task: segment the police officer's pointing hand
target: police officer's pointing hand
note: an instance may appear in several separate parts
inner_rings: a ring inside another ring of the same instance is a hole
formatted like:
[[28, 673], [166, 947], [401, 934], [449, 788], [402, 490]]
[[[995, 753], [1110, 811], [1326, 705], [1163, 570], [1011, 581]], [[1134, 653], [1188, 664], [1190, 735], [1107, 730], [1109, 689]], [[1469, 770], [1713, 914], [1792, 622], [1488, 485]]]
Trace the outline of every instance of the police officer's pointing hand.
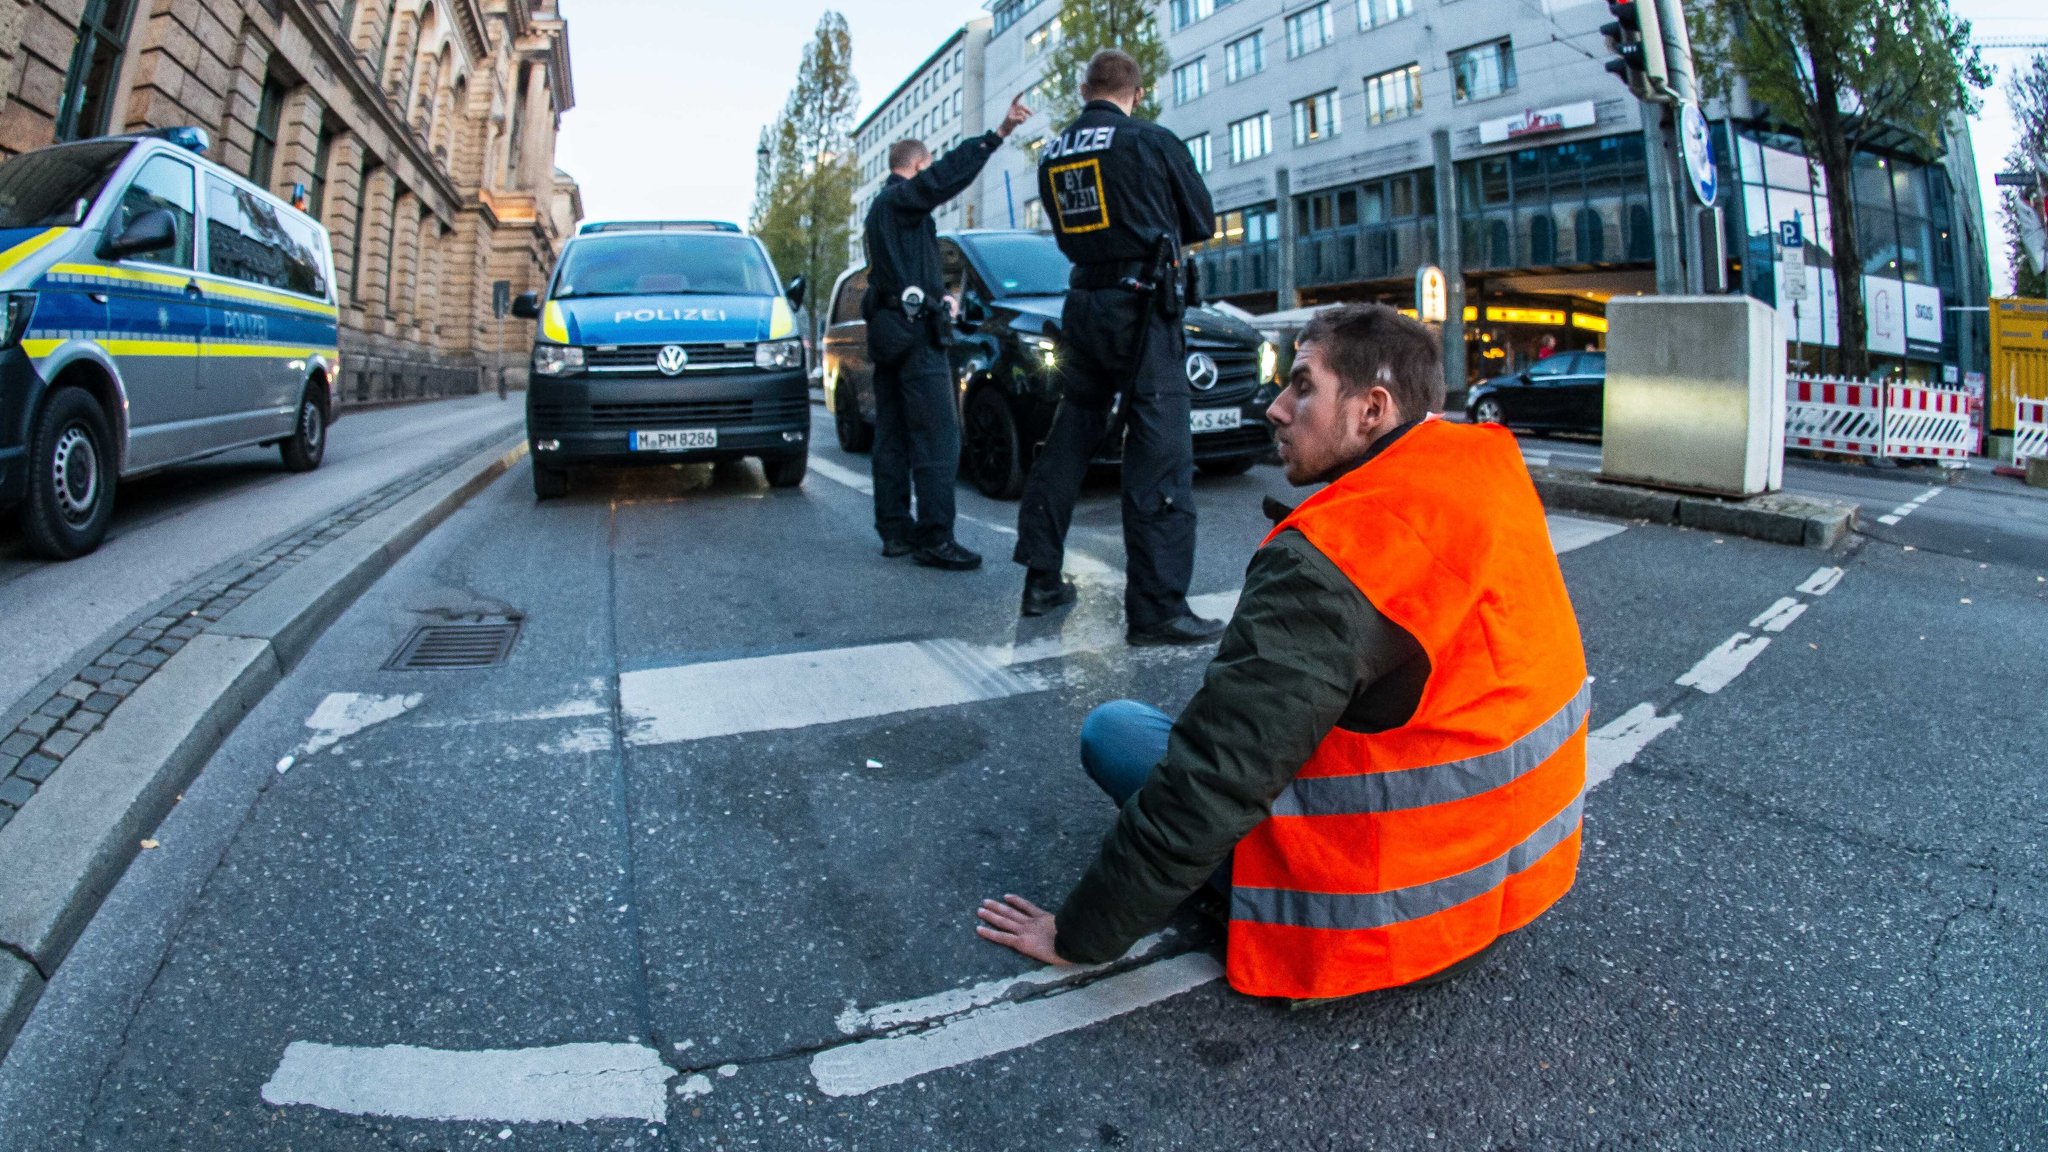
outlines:
[[996, 130], [999, 135], [1006, 138], [1035, 113], [1023, 101], [1021, 93], [1013, 101], [1004, 119]]

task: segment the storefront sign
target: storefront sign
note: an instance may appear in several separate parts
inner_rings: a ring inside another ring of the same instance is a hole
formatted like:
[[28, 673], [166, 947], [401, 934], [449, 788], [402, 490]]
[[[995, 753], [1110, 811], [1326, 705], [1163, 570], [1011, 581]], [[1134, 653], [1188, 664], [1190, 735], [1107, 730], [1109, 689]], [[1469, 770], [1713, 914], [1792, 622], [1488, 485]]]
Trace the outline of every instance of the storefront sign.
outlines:
[[1481, 122], [1479, 126], [1480, 142], [1484, 144], [1502, 143], [1524, 137], [1593, 126], [1597, 119], [1594, 102], [1583, 101], [1572, 104], [1544, 109], [1529, 109], [1517, 116]]
[[1419, 320], [1426, 323], [1441, 323], [1447, 319], [1448, 309], [1447, 281], [1441, 268], [1434, 265], [1425, 265], [1416, 272], [1415, 287], [1415, 302]]
[[1942, 298], [1939, 289], [1931, 284], [1904, 284], [1905, 324], [1907, 341], [1915, 345], [1928, 345], [1937, 350], [1944, 337]]
[[1865, 275], [1863, 279], [1866, 314], [1866, 348], [1871, 351], [1902, 357], [1906, 354], [1906, 316], [1904, 300], [1904, 284], [1899, 281]]

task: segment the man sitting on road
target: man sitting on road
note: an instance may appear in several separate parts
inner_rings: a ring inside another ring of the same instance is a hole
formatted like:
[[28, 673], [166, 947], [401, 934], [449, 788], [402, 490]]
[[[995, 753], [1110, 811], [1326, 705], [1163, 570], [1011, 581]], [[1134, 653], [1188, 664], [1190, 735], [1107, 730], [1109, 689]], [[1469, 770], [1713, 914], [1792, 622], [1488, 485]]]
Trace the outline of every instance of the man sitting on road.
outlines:
[[1081, 729], [1083, 767], [1121, 808], [1119, 820], [1056, 917], [1015, 895], [982, 902], [980, 935], [1048, 964], [1112, 961], [1206, 882], [1228, 896], [1228, 979], [1242, 993], [1306, 1000], [1347, 996], [1446, 975], [1547, 910], [1571, 887], [1578, 862], [1589, 698], [1581, 640], [1539, 502], [1513, 437], [1499, 427], [1454, 425], [1433, 417], [1445, 396], [1436, 336], [1383, 305], [1327, 310], [1303, 330], [1289, 382], [1269, 412], [1290, 483], [1328, 485], [1286, 516], [1251, 560], [1239, 606], [1201, 688], [1177, 719], [1127, 700], [1097, 708]]

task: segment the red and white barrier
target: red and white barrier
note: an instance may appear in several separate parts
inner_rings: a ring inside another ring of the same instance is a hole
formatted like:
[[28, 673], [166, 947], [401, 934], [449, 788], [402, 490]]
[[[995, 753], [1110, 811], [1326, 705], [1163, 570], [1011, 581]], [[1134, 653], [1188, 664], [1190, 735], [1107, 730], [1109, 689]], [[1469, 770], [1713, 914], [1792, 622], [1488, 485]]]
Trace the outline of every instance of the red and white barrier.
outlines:
[[1917, 459], [1968, 459], [1974, 452], [1978, 441], [1972, 425], [1970, 397], [1964, 392], [1908, 383], [1883, 383], [1827, 377], [1795, 377], [1788, 382], [1786, 447], [1870, 456]]
[[2013, 453], [2015, 464], [2023, 467], [2031, 457], [2048, 457], [2048, 399], [2023, 399], [2016, 400], [2015, 432]]

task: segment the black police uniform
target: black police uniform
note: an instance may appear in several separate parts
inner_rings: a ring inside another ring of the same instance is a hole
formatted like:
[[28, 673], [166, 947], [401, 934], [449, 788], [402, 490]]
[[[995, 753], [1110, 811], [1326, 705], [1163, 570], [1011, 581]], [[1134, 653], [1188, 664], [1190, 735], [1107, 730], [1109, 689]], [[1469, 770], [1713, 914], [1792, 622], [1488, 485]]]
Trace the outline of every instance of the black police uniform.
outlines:
[[[908, 544], [920, 550], [936, 549], [953, 541], [960, 438], [955, 397], [945, 346], [951, 343], [951, 323], [943, 300], [946, 288], [932, 212], [970, 185], [1003, 141], [991, 132], [960, 144], [913, 178], [892, 174], [866, 214], [864, 236], [869, 266], [868, 288], [862, 302], [876, 397], [876, 435], [872, 457], [876, 528], [886, 545]], [[903, 292], [912, 286], [924, 293], [923, 312], [914, 319], [905, 314]], [[916, 521], [910, 516], [913, 483], [916, 497]]]
[[[1090, 461], [1111, 429], [1113, 402], [1123, 397], [1122, 516], [1127, 559], [1126, 622], [1134, 635], [1192, 614], [1185, 597], [1192, 574], [1196, 522], [1192, 497], [1193, 453], [1182, 311], [1177, 296], [1163, 304], [1146, 286], [1179, 274], [1180, 244], [1208, 240], [1213, 228], [1213, 202], [1182, 141], [1163, 126], [1129, 116], [1110, 101], [1094, 100], [1064, 132], [1048, 141], [1039, 168], [1039, 190], [1060, 248], [1075, 264], [1061, 319], [1062, 398], [1041, 453], [1033, 466], [1022, 498], [1014, 560], [1037, 573], [1058, 573], [1075, 502]], [[1156, 267], [1163, 242], [1173, 266]]]

